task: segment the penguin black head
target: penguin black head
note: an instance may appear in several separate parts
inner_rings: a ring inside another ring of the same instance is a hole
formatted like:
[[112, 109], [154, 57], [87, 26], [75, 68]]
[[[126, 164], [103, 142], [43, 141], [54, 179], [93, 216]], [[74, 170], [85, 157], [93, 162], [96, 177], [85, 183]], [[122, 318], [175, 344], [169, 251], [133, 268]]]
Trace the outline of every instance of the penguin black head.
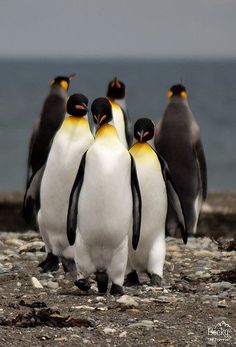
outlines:
[[152, 139], [154, 135], [154, 125], [152, 121], [150, 119], [146, 118], [141, 118], [137, 120], [134, 126], [134, 137], [140, 142], [146, 142]]
[[100, 126], [111, 121], [113, 117], [112, 116], [112, 110], [111, 105], [108, 99], [104, 97], [101, 97], [94, 100], [91, 106], [91, 110], [93, 117], [94, 123]]
[[67, 101], [67, 106], [66, 104], [67, 112], [67, 113], [73, 116], [82, 117], [86, 115], [88, 111], [88, 101], [87, 97], [81, 94], [72, 94]]
[[109, 81], [107, 93], [107, 97], [113, 99], [123, 99], [125, 96], [125, 84], [119, 80], [118, 80], [116, 76], [110, 83]]
[[52, 80], [50, 81], [50, 85], [52, 86], [57, 85], [64, 89], [66, 91], [68, 91], [70, 84], [71, 79], [76, 75], [74, 74], [72, 74], [68, 76], [58, 76]]
[[178, 96], [185, 99], [187, 98], [187, 92], [185, 87], [181, 84], [177, 84], [177, 85], [172, 86], [168, 92], [168, 98], [170, 98], [174, 96]]

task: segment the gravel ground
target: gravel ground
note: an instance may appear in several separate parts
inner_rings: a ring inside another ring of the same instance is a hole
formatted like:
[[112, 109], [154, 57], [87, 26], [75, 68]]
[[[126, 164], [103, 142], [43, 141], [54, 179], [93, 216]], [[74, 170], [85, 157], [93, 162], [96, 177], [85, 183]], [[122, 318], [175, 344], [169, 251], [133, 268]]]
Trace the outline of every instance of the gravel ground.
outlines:
[[24, 347], [49, 346], [184, 346], [232, 346], [236, 344], [236, 252], [221, 252], [217, 250], [217, 245], [207, 238], [190, 238], [188, 243], [185, 247], [179, 239], [167, 238], [167, 253], [164, 274], [164, 283], [163, 288], [155, 288], [147, 285], [148, 280], [145, 276], [141, 277], [142, 286], [125, 289], [125, 295], [120, 298], [115, 298], [109, 295], [105, 297], [97, 297], [95, 284], [89, 293], [85, 295], [76, 288], [68, 275], [65, 276], [61, 268], [57, 273], [41, 274], [37, 265], [44, 257], [42, 241], [37, 233], [30, 231], [26, 233], [0, 233], [0, 346]]

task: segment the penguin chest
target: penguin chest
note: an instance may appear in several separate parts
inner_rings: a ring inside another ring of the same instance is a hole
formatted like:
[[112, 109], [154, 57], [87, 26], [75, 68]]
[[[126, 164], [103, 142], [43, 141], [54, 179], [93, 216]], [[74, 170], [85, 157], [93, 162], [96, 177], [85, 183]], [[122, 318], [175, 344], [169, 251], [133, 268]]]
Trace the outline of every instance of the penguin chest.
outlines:
[[151, 245], [154, 240], [159, 234], [165, 230], [165, 222], [167, 210], [167, 197], [166, 188], [159, 160], [156, 154], [148, 144], [142, 145], [138, 147], [133, 146], [130, 151], [135, 160], [139, 182], [142, 199], [142, 211], [141, 234], [140, 242], [138, 248], [144, 247], [144, 244]]
[[126, 137], [126, 133], [125, 124], [124, 115], [120, 106], [117, 104], [113, 102], [112, 103], [112, 112], [114, 125], [117, 131], [119, 138], [123, 145], [127, 148], [128, 146]]
[[122, 145], [118, 139], [116, 143], [108, 145], [102, 144], [94, 144], [87, 153], [85, 171], [83, 184], [80, 195], [78, 205], [78, 225], [79, 231], [87, 244], [108, 244], [115, 247], [115, 245], [120, 244], [127, 234], [131, 226], [132, 210], [132, 195], [130, 181], [130, 157], [128, 153]]
[[69, 135], [63, 128], [57, 134], [53, 142], [43, 177], [41, 187], [41, 211], [44, 217], [44, 219], [55, 227], [60, 225], [60, 227], [65, 225], [70, 194], [73, 184], [82, 156], [92, 143], [93, 139], [92, 135], [89, 132], [81, 134], [78, 130]]

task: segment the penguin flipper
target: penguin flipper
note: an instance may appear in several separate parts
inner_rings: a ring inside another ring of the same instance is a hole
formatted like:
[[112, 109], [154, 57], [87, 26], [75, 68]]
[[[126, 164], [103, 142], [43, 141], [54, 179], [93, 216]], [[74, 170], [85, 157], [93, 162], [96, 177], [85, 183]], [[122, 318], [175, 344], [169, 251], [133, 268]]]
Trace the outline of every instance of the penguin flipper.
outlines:
[[121, 108], [123, 113], [125, 126], [125, 133], [128, 146], [129, 149], [133, 142], [133, 128], [129, 115], [128, 111]]
[[138, 178], [134, 159], [130, 153], [131, 161], [131, 186], [133, 201], [133, 226], [132, 243], [133, 249], [136, 250], [139, 242], [141, 225], [142, 209], [142, 202], [141, 195]]
[[206, 199], [207, 191], [207, 168], [205, 156], [203, 146], [201, 141], [199, 137], [194, 146], [194, 151], [195, 155], [199, 168], [199, 173], [202, 190], [202, 195], [204, 201]]
[[174, 212], [175, 213], [180, 226], [182, 238], [185, 244], [186, 244], [188, 239], [188, 235], [186, 227], [184, 212], [181, 202], [181, 201], [176, 191], [175, 186], [173, 182], [169, 168], [166, 162], [162, 156], [156, 151], [155, 151], [160, 163], [162, 170], [163, 177], [165, 181], [168, 200], [168, 202], [172, 208]]
[[[25, 220], [28, 224], [32, 221], [35, 209], [39, 210], [39, 200], [40, 188], [41, 182], [46, 165], [45, 163], [44, 165], [39, 168], [40, 169], [34, 172], [29, 180], [24, 197], [23, 206], [23, 215]], [[38, 205], [37, 207], [37, 203], [38, 201]]]
[[78, 206], [78, 202], [79, 196], [83, 182], [86, 158], [86, 153], [88, 152], [85, 152], [81, 160], [79, 168], [72, 188], [70, 195], [68, 211], [67, 218], [67, 235], [69, 243], [71, 246], [75, 243], [76, 235], [77, 222]]

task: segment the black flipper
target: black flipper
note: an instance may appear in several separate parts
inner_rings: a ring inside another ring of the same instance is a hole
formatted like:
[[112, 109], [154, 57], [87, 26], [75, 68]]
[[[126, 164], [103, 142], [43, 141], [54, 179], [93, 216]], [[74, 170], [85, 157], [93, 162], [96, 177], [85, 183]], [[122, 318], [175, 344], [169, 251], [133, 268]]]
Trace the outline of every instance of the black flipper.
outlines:
[[32, 175], [28, 183], [26, 191], [24, 196], [23, 209], [23, 215], [26, 222], [29, 223], [32, 221], [35, 212], [37, 212], [40, 208], [40, 190], [41, 182], [45, 168], [46, 164], [44, 164], [41, 168]]
[[133, 142], [133, 127], [127, 110], [124, 110], [122, 107], [121, 109], [123, 113], [125, 126], [125, 132], [128, 148], [130, 148]]
[[207, 168], [205, 156], [203, 146], [201, 141], [200, 138], [199, 138], [195, 144], [194, 147], [194, 151], [197, 162], [199, 167], [200, 181], [201, 186], [202, 190], [202, 195], [204, 201], [206, 199], [207, 191]]
[[78, 202], [79, 196], [83, 182], [86, 158], [86, 153], [88, 152], [85, 152], [81, 160], [79, 168], [74, 182], [70, 196], [69, 203], [67, 219], [67, 235], [69, 243], [71, 246], [75, 243], [76, 235], [77, 222], [78, 206]]
[[184, 211], [182, 206], [181, 201], [176, 191], [175, 186], [173, 182], [169, 168], [166, 162], [162, 156], [156, 151], [155, 152], [159, 160], [162, 170], [163, 177], [165, 181], [166, 185], [167, 194], [168, 200], [174, 212], [175, 213], [180, 226], [182, 238], [185, 244], [187, 243], [188, 238], [188, 234], [186, 228], [186, 219], [184, 215]]
[[138, 179], [135, 162], [134, 159], [130, 153], [131, 161], [131, 185], [133, 201], [133, 226], [132, 245], [134, 250], [136, 250], [139, 242], [141, 225], [142, 209], [142, 201], [141, 196]]

